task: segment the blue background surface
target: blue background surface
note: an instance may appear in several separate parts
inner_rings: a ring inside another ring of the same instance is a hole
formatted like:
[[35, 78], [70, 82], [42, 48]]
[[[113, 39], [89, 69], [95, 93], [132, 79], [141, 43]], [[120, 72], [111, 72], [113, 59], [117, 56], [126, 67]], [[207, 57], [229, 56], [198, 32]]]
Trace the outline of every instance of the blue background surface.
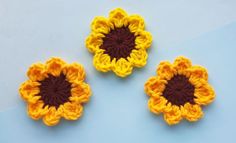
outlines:
[[[235, 105], [236, 98], [235, 94], [236, 46], [236, 5], [234, 1], [228, 0], [204, 1], [192, 2], [181, 0], [177, 2], [173, 1], [164, 2], [158, 1], [142, 1], [128, 0], [119, 2], [104, 0], [94, 3], [90, 0], [83, 1], [43, 0], [38, 1], [26, 0], [19, 1], [15, 0], [0, 0], [0, 75], [0, 143], [24, 142], [29, 143], [62, 143], [66, 142], [77, 143], [128, 143], [133, 142], [142, 143], [146, 142], [153, 143], [159, 142], [163, 143], [180, 142], [197, 143], [201, 142], [230, 143], [236, 142], [235, 135], [235, 120], [236, 116]], [[28, 78], [24, 76], [29, 66], [34, 62], [47, 60], [50, 56], [58, 56], [69, 62], [78, 62], [84, 65], [87, 73], [87, 81], [93, 89], [93, 95], [90, 102], [85, 105], [84, 115], [78, 121], [70, 122], [62, 120], [58, 126], [52, 127], [47, 127], [40, 121], [34, 121], [27, 116], [24, 102], [20, 98], [18, 92], [19, 85]], [[183, 121], [178, 125], [169, 127], [163, 120], [161, 116], [156, 116], [149, 112], [147, 105], [148, 99], [143, 90], [143, 85], [149, 77], [155, 75], [156, 67], [160, 61], [166, 60], [173, 61], [178, 55], [183, 55], [191, 59], [194, 64], [199, 64], [207, 68], [209, 73], [209, 82], [213, 85], [217, 96], [215, 102], [204, 109], [205, 117], [198, 122], [190, 123]], [[148, 65], [141, 69], [135, 69], [132, 75], [124, 79], [118, 78], [112, 73], [103, 74], [95, 70], [92, 64], [92, 56], [84, 46], [84, 40], [90, 32], [90, 24], [93, 18], [98, 15], [107, 16], [110, 10], [117, 7], [123, 7], [129, 14], [136, 13], [142, 15], [145, 19], [147, 30], [153, 34], [153, 43], [149, 53]]]

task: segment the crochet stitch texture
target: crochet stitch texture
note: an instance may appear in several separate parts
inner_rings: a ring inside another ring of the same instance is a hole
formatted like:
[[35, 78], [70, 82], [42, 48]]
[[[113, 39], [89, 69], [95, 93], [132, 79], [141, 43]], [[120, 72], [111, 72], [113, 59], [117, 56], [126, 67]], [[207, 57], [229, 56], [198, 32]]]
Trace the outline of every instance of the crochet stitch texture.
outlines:
[[96, 69], [103, 72], [113, 71], [117, 76], [121, 77], [125, 77], [131, 74], [134, 67], [141, 67], [145, 66], [147, 61], [148, 55], [145, 49], [149, 48], [152, 42], [152, 37], [149, 32], [145, 31], [145, 25], [144, 21], [142, 17], [138, 15], [128, 15], [124, 10], [120, 8], [116, 8], [110, 12], [108, 18], [100, 16], [94, 18], [91, 24], [91, 30], [92, 30], [91, 34], [87, 37], [86, 42], [86, 46], [89, 51], [94, 54], [93, 63]]
[[45, 63], [47, 64], [38, 63], [31, 65], [27, 73], [29, 79], [20, 85], [19, 92], [22, 98], [27, 104], [27, 109], [28, 115], [33, 119], [38, 121], [41, 117], [44, 123], [49, 126], [57, 125], [62, 117], [68, 120], [76, 120], [82, 115], [83, 109], [83, 104], [89, 101], [90, 96], [91, 92], [90, 88], [88, 84], [84, 83], [85, 77], [85, 73], [84, 69], [81, 64], [75, 63], [69, 64], [65, 63], [62, 59], [58, 58], [51, 58]]
[[173, 64], [167, 61], [161, 62], [157, 69], [157, 76], [149, 78], [145, 84], [145, 90], [146, 94], [150, 97], [148, 102], [148, 106], [150, 111], [158, 115], [163, 112], [164, 116], [164, 120], [170, 125], [178, 124], [183, 118], [191, 122], [199, 120], [203, 116], [203, 112], [200, 106], [208, 105], [213, 101], [215, 97], [215, 93], [212, 87], [208, 82], [208, 74], [206, 69], [201, 66], [192, 65], [190, 60], [181, 56], [176, 58]]

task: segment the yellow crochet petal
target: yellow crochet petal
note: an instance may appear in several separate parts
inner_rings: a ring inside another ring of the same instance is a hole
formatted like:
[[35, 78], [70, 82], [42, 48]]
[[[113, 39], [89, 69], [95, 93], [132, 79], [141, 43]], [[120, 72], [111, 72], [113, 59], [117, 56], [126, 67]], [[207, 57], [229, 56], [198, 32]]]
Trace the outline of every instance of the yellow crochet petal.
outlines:
[[[172, 110], [172, 106], [173, 106], [169, 101], [166, 105], [165, 109], [163, 109], [163, 112], [171, 112]], [[176, 107], [177, 107], [177, 106], [176, 105]]]
[[204, 82], [200, 85], [202, 86], [196, 87], [195, 88], [194, 96], [198, 98], [195, 98], [194, 100], [195, 102], [200, 105], [207, 105], [213, 101], [215, 97], [215, 93], [213, 88], [206, 82], [204, 84]]
[[197, 104], [193, 105], [189, 103], [187, 103], [184, 105], [185, 106], [181, 108], [182, 116], [183, 117], [189, 121], [191, 121], [191, 122], [199, 120], [201, 117], [202, 119], [203, 113], [201, 107], [198, 105]]
[[178, 106], [173, 105], [171, 108], [171, 109], [169, 112], [165, 112], [164, 115], [164, 119], [169, 125], [173, 125], [178, 123], [182, 120], [181, 111]]
[[70, 98], [71, 101], [78, 103], [84, 103], [88, 102], [91, 95], [91, 90], [89, 85], [85, 83], [81, 82], [74, 82], [72, 85], [71, 93], [72, 95]]
[[134, 46], [138, 49], [146, 49], [150, 47], [152, 42], [152, 36], [150, 32], [144, 31], [139, 31], [137, 36], [136, 37], [135, 42], [136, 46]]
[[87, 49], [91, 52], [94, 53], [99, 50], [99, 48], [103, 43], [103, 39], [101, 38], [106, 37], [102, 34], [98, 33], [93, 33], [91, 34], [89, 35], [91, 36], [88, 36], [85, 42], [86, 44]]
[[54, 107], [50, 107], [47, 113], [43, 118], [43, 122], [48, 126], [53, 126], [58, 124], [60, 120], [61, 116], [63, 113], [63, 109], [62, 105], [57, 109]]
[[40, 96], [35, 96], [40, 93], [39, 87], [40, 83], [36, 82], [34, 82], [29, 80], [21, 84], [20, 89], [19, 87], [19, 92], [22, 98], [23, 99], [28, 102], [32, 103], [36, 103], [38, 100], [39, 98], [40, 100]]
[[63, 117], [68, 120], [76, 120], [81, 116], [83, 112], [83, 108], [82, 105], [68, 102], [63, 105], [64, 107]]
[[114, 67], [113, 71], [114, 69], [115, 74], [121, 77], [124, 77], [132, 73], [132, 71], [133, 67], [132, 67], [131, 63], [123, 58], [120, 59], [113, 64], [113, 69]]
[[48, 74], [52, 74], [54, 76], [58, 76], [60, 75], [63, 68], [66, 64], [62, 59], [58, 58], [52, 58], [46, 62], [46, 69]]
[[45, 79], [46, 76], [47, 78], [47, 76], [44, 64], [40, 63], [35, 64], [31, 65], [27, 72], [27, 76], [28, 76], [30, 80], [35, 81], [41, 81]]
[[37, 120], [39, 119], [46, 114], [47, 114], [48, 110], [48, 107], [43, 107], [44, 105], [45, 104], [41, 101], [36, 102], [38, 103], [31, 104], [33, 103], [28, 104], [27, 108], [28, 112], [28, 114], [32, 119]]
[[109, 55], [105, 54], [104, 55], [102, 50], [100, 50], [100, 51], [96, 53], [93, 60], [93, 64], [97, 70], [104, 72], [106, 72], [110, 70], [111, 68], [111, 59]]
[[166, 61], [162, 62], [161, 62], [158, 67], [157, 70], [157, 74], [160, 79], [166, 80], [170, 80], [176, 73], [176, 71], [172, 65], [172, 64]]
[[123, 26], [127, 26], [128, 22], [126, 17], [128, 16], [126, 12], [122, 9], [121, 8], [117, 8], [113, 10], [109, 13], [109, 20], [113, 23], [116, 28], [119, 28]]
[[144, 87], [145, 89], [145, 93], [146, 91], [147, 95], [154, 97], [159, 97], [161, 95], [165, 88], [165, 83], [167, 83], [167, 81], [158, 79], [157, 77], [153, 77], [149, 78], [147, 82], [146, 82]]
[[143, 18], [141, 16], [137, 15], [132, 15], [127, 17], [128, 21], [129, 29], [132, 33], [138, 34], [139, 31], [143, 31], [145, 27], [145, 23]]
[[131, 62], [134, 66], [138, 67], [142, 67], [146, 65], [147, 61], [148, 55], [146, 51], [147, 50], [140, 49], [138, 50], [132, 50], [131, 55], [130, 53], [130, 57], [128, 57], [129, 62]]
[[197, 79], [204, 79], [206, 82], [208, 79], [208, 75], [207, 71], [204, 67], [200, 66], [193, 66], [188, 69], [187, 70], [189, 74], [190, 78]]
[[64, 75], [66, 75], [67, 80], [71, 82], [71, 83], [76, 80], [77, 81], [82, 81], [84, 80], [86, 76], [85, 71], [82, 65], [77, 63], [71, 63], [73, 64], [69, 64], [64, 67], [63, 70]]
[[177, 70], [178, 74], [182, 74], [187, 76], [186, 73], [186, 69], [190, 68], [192, 65], [190, 60], [182, 56], [180, 56], [176, 58], [174, 62], [174, 68]]
[[91, 28], [93, 32], [98, 33], [108, 34], [108, 33], [111, 31], [109, 30], [114, 28], [112, 23], [106, 18], [101, 16], [97, 16], [99, 17], [95, 17], [91, 25]]
[[159, 113], [163, 112], [166, 107], [167, 100], [161, 96], [158, 98], [153, 98], [151, 97], [148, 102], [148, 106], [151, 112], [152, 112], [156, 114], [161, 114]]

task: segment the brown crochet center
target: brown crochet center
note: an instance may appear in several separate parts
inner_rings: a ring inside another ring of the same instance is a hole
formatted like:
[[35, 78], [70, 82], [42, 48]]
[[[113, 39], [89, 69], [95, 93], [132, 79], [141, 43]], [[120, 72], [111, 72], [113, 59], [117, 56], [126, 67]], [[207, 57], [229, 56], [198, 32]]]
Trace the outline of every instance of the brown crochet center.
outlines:
[[40, 81], [40, 87], [39, 85], [40, 91], [39, 95], [41, 96], [41, 100], [43, 100], [44, 104], [44, 106], [49, 105], [49, 106], [53, 106], [57, 108], [64, 103], [69, 101], [69, 97], [71, 96], [71, 83], [70, 83], [66, 80], [66, 76], [63, 74], [58, 75], [60, 76], [47, 75], [49, 76], [42, 81]]
[[105, 54], [108, 54], [111, 58], [111, 60], [115, 58], [117, 60], [121, 58], [125, 58], [126, 59], [130, 54], [133, 49], [135, 49], [135, 37], [134, 33], [130, 32], [129, 28], [127, 27], [122, 27], [120, 28], [116, 28], [112, 30], [107, 34], [105, 34], [105, 36], [103, 39], [103, 43], [100, 48], [105, 50]]
[[195, 89], [193, 85], [189, 82], [189, 80], [186, 76], [182, 75], [176, 75], [170, 79], [167, 84], [163, 93], [163, 95], [168, 101], [174, 105], [180, 106], [183, 105], [188, 102], [192, 104], [195, 104], [194, 99], [195, 98], [194, 93], [194, 89]]

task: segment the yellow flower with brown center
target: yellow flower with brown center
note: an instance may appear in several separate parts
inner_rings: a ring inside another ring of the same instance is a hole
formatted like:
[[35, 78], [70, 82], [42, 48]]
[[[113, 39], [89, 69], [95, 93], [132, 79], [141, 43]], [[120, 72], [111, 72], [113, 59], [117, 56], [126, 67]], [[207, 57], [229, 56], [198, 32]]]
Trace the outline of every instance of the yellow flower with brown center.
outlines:
[[184, 57], [181, 56], [176, 58], [173, 64], [166, 61], [160, 63], [157, 69], [157, 76], [151, 77], [145, 84], [145, 91], [150, 97], [148, 102], [148, 106], [151, 112], [157, 114], [164, 113], [164, 120], [170, 125], [176, 124], [180, 122], [183, 118], [189, 121], [196, 121], [200, 119], [203, 115], [203, 110], [202, 112], [201, 106], [208, 105], [214, 100], [215, 96], [215, 92], [211, 86], [208, 82], [208, 74], [206, 69], [201, 66], [196, 65], [192, 66], [191, 61]]
[[27, 74], [29, 79], [20, 85], [19, 91], [21, 96], [27, 103], [27, 108], [28, 114], [32, 119], [37, 120], [43, 118], [44, 123], [49, 126], [53, 126], [59, 123], [61, 117], [62, 117], [68, 120], [76, 120], [82, 115], [83, 109], [82, 104], [88, 102], [91, 94], [90, 88], [88, 84], [84, 83], [85, 77], [85, 70], [80, 64], [76, 63], [69, 64], [65, 63], [62, 59], [58, 58], [52, 58], [45, 63], [47, 64], [37, 63], [32, 65], [28, 70]]
[[152, 42], [152, 37], [150, 33], [145, 30], [145, 25], [144, 21], [142, 17], [138, 15], [128, 15], [122, 8], [118, 8], [111, 11], [108, 18], [100, 16], [95, 17], [91, 25], [91, 30], [92, 30], [91, 34], [87, 37], [86, 42], [86, 46], [90, 52], [94, 53], [93, 63], [96, 69], [103, 72], [114, 71], [115, 74], [121, 77], [124, 77], [132, 73], [133, 67], [142, 67], [146, 64], [148, 56], [146, 49], [149, 48]]

